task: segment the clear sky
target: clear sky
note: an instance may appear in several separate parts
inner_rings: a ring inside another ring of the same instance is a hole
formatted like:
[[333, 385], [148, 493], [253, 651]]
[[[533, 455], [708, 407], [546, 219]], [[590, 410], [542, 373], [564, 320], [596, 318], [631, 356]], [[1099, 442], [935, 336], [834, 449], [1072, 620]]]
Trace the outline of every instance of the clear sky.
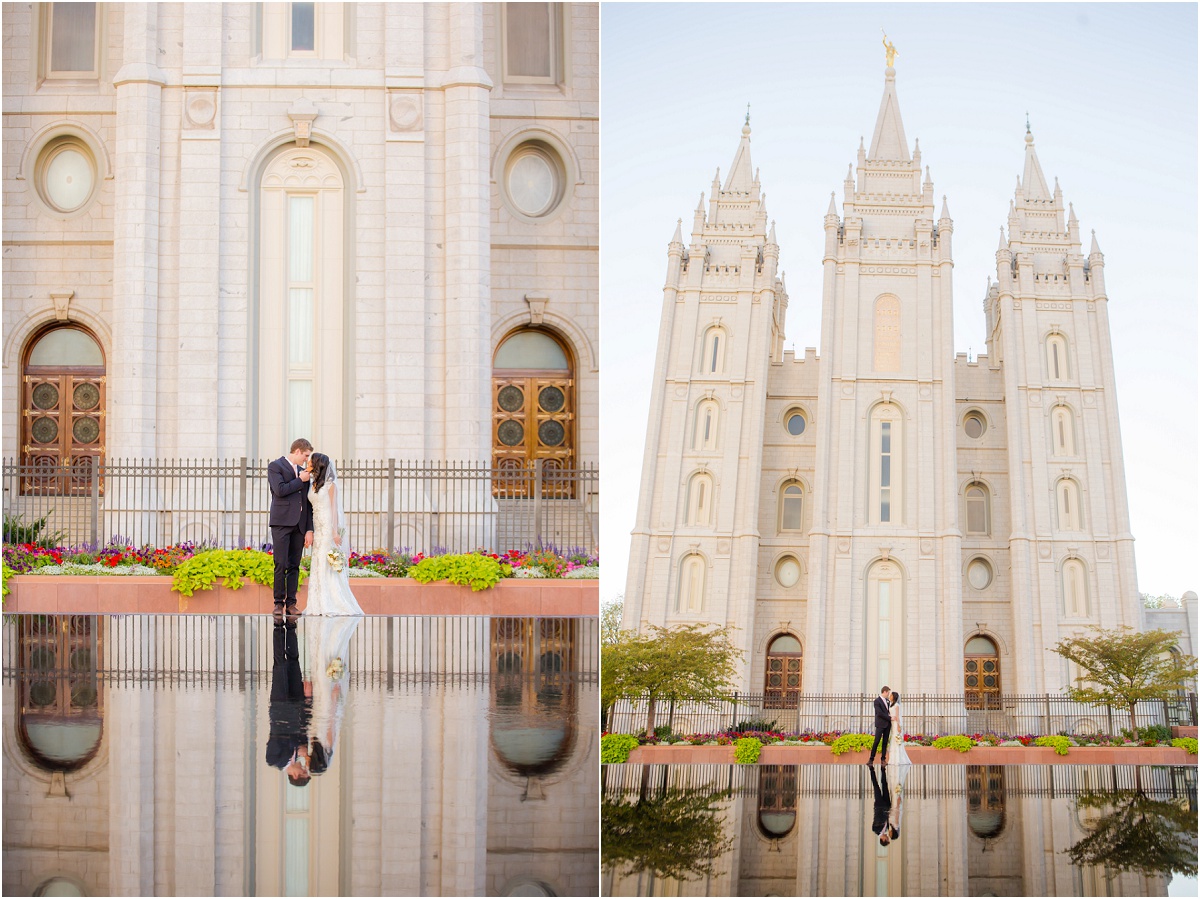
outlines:
[[870, 141], [883, 88], [883, 27], [896, 48], [897, 90], [907, 140], [920, 139], [923, 161], [931, 167], [938, 210], [944, 193], [954, 222], [955, 351], [986, 352], [982, 301], [1023, 158], [1027, 111], [1043, 171], [1052, 186], [1055, 175], [1078, 217], [1086, 254], [1093, 228], [1104, 255], [1121, 428], [1140, 590], [1156, 594], [1200, 590], [1197, 574], [1197, 21], [1195, 4], [647, 4], [605, 3], [602, 8], [601, 452], [604, 470], [602, 599], [623, 593], [642, 462], [668, 242], [680, 217], [687, 242], [694, 208], [717, 168], [729, 171], [749, 101], [751, 105], [752, 153], [777, 231], [790, 300], [786, 330], [788, 348], [819, 347], [824, 213], [835, 190], [840, 212], [843, 182], [862, 135]]

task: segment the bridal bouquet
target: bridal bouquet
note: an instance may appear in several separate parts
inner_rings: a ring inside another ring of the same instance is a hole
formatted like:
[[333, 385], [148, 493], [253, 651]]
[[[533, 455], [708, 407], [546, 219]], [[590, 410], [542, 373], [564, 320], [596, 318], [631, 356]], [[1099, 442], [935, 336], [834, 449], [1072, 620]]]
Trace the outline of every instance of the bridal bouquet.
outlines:
[[341, 551], [337, 549], [331, 549], [328, 553], [328, 558], [331, 568], [336, 572], [341, 572], [345, 565], [345, 557]]
[[344, 672], [345, 668], [343, 660], [339, 657], [332, 660], [326, 670], [327, 676], [332, 680], [337, 680], [341, 678]]

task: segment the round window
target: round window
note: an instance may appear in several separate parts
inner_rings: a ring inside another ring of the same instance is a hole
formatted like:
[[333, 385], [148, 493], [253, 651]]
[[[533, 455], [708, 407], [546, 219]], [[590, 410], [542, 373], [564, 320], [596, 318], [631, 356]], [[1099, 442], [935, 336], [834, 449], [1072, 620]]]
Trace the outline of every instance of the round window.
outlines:
[[565, 179], [563, 166], [557, 154], [547, 145], [539, 141], [529, 141], [518, 146], [512, 153], [506, 165], [504, 183], [507, 194], [513, 206], [519, 213], [532, 218], [545, 217], [557, 207], [563, 196]]
[[800, 436], [805, 431], [806, 425], [806, 420], [802, 412], [796, 411], [790, 411], [785, 418], [788, 433], [794, 436]]
[[989, 563], [985, 560], [981, 558], [976, 558], [971, 561], [967, 568], [967, 577], [968, 581], [972, 587], [978, 590], [984, 589], [990, 585], [993, 575], [992, 569]]
[[980, 438], [986, 430], [986, 422], [981, 413], [973, 412], [968, 414], [964, 420], [964, 430], [968, 437], [975, 439]]
[[801, 571], [799, 562], [795, 557], [789, 556], [784, 556], [777, 564], [775, 568], [775, 575], [776, 579], [781, 586], [788, 588], [795, 586], [800, 580]]
[[52, 143], [43, 152], [39, 161], [36, 183], [42, 199], [55, 210], [64, 213], [72, 213], [82, 208], [92, 196], [97, 179], [95, 165], [90, 153], [83, 144], [76, 140], [68, 139]]

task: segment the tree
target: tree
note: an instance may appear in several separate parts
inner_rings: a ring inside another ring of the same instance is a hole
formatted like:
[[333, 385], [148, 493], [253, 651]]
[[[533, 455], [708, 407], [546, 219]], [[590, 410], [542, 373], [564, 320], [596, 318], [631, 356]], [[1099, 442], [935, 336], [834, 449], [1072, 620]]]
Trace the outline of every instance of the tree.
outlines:
[[613, 645], [619, 642], [621, 633], [621, 624], [623, 612], [623, 594], [619, 594], [615, 599], [602, 604], [601, 613], [601, 641], [603, 646]]
[[602, 646], [602, 705], [606, 709], [620, 697], [648, 700], [647, 733], [653, 734], [656, 703], [661, 699], [700, 700], [715, 698], [734, 689], [735, 663], [743, 655], [730, 641], [732, 630], [729, 626], [710, 630], [700, 623], [666, 628], [651, 626], [644, 632], [620, 632], [616, 642]]
[[1128, 709], [1133, 737], [1137, 740], [1136, 705], [1145, 700], [1168, 700], [1197, 677], [1196, 657], [1173, 654], [1171, 650], [1181, 635], [1178, 631], [1169, 632], [1164, 630], [1138, 631], [1126, 626], [1114, 629], [1091, 628], [1093, 636], [1064, 638], [1051, 650], [1079, 666], [1081, 673], [1076, 679], [1077, 686], [1067, 686], [1067, 692], [1071, 699], [1080, 702], [1109, 704], [1120, 709]]
[[1141, 789], [1140, 769], [1134, 769], [1138, 776], [1138, 789], [1108, 793], [1082, 793], [1077, 800], [1077, 808], [1107, 810], [1089, 829], [1090, 833], [1068, 850], [1072, 863], [1078, 866], [1102, 866], [1113, 872], [1137, 872], [1145, 875], [1178, 874], [1194, 877], [1197, 872], [1195, 815], [1184, 799], [1152, 799]]
[[724, 832], [724, 825], [720, 814], [723, 803], [731, 794], [713, 789], [689, 789], [676, 788], [665, 790], [658, 796], [642, 794], [635, 803], [605, 797], [602, 804], [602, 852], [604, 864], [616, 873], [651, 871], [663, 878], [686, 880], [713, 874], [717, 861], [732, 848], [732, 841]]

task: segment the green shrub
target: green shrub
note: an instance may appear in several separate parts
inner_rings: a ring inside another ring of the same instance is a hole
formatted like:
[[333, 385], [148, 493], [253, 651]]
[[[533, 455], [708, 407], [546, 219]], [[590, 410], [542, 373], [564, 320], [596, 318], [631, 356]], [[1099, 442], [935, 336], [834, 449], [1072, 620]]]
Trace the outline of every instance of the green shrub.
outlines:
[[608, 734], [601, 737], [601, 764], [619, 764], [627, 762], [631, 751], [639, 745], [637, 737], [629, 734]]
[[874, 740], [873, 735], [854, 733], [848, 733], [837, 737], [831, 746], [832, 753], [837, 756], [849, 751], [858, 751], [870, 748]]
[[1064, 756], [1068, 754], [1069, 748], [1071, 744], [1067, 737], [1059, 735], [1060, 736], [1043, 736], [1036, 738], [1033, 745], [1041, 747], [1049, 747], [1053, 748], [1056, 754]]
[[744, 737], [737, 740], [734, 745], [735, 749], [735, 761], [739, 764], [753, 764], [757, 763], [762, 747], [761, 741], [754, 737]]
[[669, 742], [676, 738], [671, 726], [668, 723], [654, 728], [654, 735], [657, 740], [661, 742]]
[[47, 548], [52, 548], [60, 544], [66, 536], [62, 530], [42, 535], [48, 520], [54, 510], [52, 508], [45, 516], [30, 523], [26, 524], [22, 515], [5, 515], [3, 519], [3, 534], [4, 542], [10, 544], [33, 544]]
[[[214, 549], [199, 553], [179, 565], [172, 574], [172, 590], [190, 597], [197, 590], [211, 590], [219, 577], [225, 587], [236, 590], [243, 586], [242, 578], [247, 578], [254, 583], [270, 587], [274, 579], [274, 561], [272, 555], [258, 550], [230, 550]], [[305, 582], [308, 572], [302, 568], [300, 572], [300, 583]]]
[[949, 735], [937, 738], [932, 745], [934, 749], [952, 749], [961, 752], [967, 752], [971, 747], [976, 745], [976, 742], [970, 737], [963, 735]]
[[776, 720], [766, 721], [764, 718], [739, 722], [730, 732], [739, 733], [776, 731]]
[[[1170, 728], [1165, 725], [1159, 724], [1152, 724], [1138, 728], [1138, 740], [1153, 740], [1158, 743], [1165, 743], [1171, 740], [1171, 733]], [[1122, 734], [1128, 739], [1133, 740], [1132, 730], [1122, 728]]]
[[1190, 754], [1197, 755], [1197, 738], [1176, 738], [1171, 740], [1171, 746], [1184, 749]]
[[11, 591], [10, 587], [8, 585], [8, 579], [17, 573], [8, 566], [7, 562], [4, 562], [2, 569], [2, 582], [3, 586], [2, 591], [2, 596], [7, 597]]
[[454, 584], [468, 586], [474, 591], [482, 591], [493, 586], [505, 577], [511, 576], [512, 570], [511, 566], [486, 556], [477, 554], [451, 554], [425, 558], [408, 570], [408, 576], [424, 584], [444, 580]]

